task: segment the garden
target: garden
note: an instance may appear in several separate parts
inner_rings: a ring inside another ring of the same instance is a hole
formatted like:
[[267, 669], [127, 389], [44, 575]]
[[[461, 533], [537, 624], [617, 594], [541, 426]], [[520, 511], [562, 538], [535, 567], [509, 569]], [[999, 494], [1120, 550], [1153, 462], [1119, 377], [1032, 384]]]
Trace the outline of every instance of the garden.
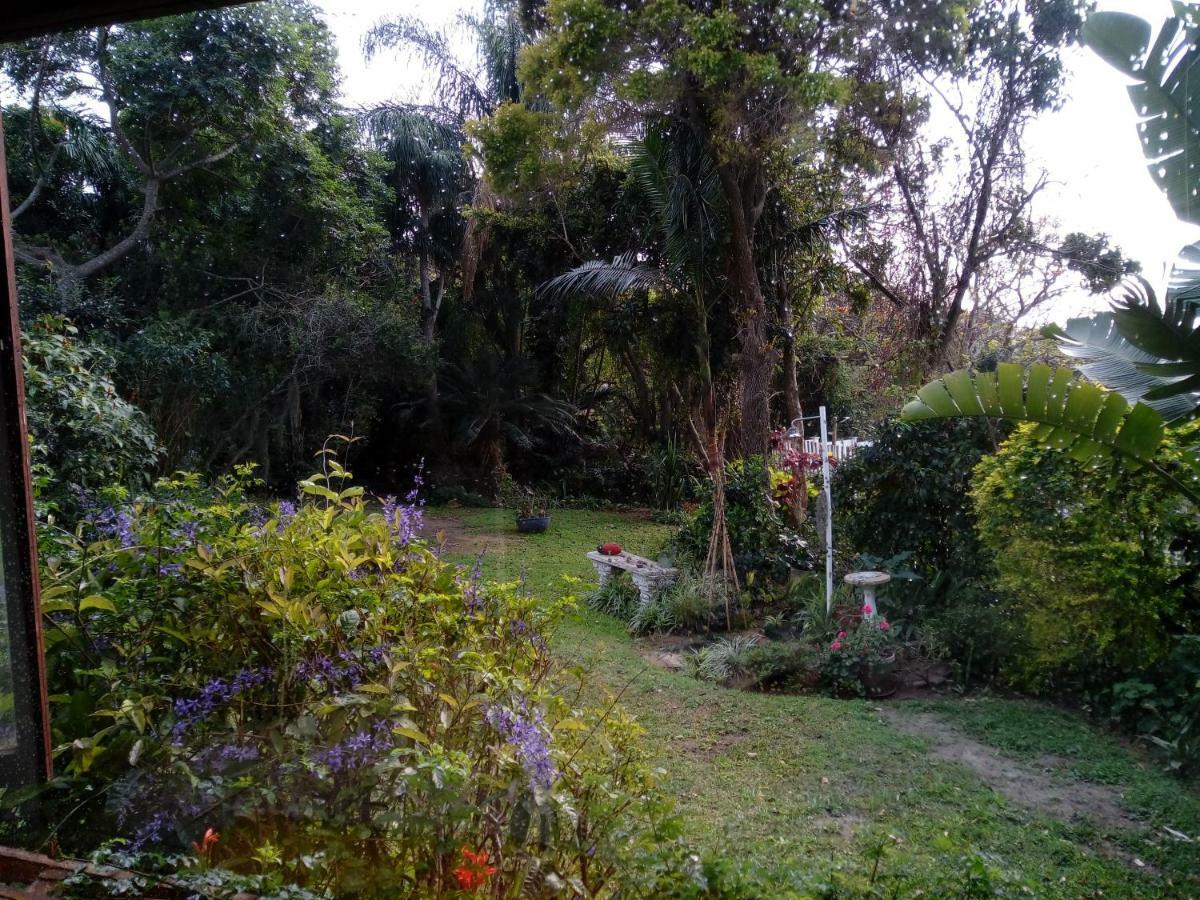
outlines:
[[1138, 183], [1182, 223], [1195, 225], [1200, 114], [1192, 98], [1200, 4], [1165, 4], [1161, 22], [1074, 0], [725, 3], [486, 0], [443, 27], [414, 15], [380, 19], [356, 37], [355, 54], [399, 79], [396, 99], [365, 105], [344, 92], [334, 6], [272, 0], [0, 45], [25, 384], [51, 773], [30, 783], [8, 783], [3, 754], [25, 738], [17, 654], [0, 644], [0, 845], [50, 861], [89, 860], [55, 885], [54, 897], [546, 897], [1200, 897], [1200, 243], [1184, 247], [1164, 284], [1104, 232], [1069, 231], [1044, 212], [1054, 198], [1029, 136], [1073, 102], [1079, 59], [1100, 59], [1125, 77], [1149, 174]]

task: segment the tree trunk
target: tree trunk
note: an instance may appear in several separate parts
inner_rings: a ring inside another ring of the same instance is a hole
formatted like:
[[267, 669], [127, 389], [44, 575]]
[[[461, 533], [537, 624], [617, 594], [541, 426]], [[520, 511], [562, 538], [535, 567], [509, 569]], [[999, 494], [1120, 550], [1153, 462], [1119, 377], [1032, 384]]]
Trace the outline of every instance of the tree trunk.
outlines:
[[[754, 230], [766, 196], [761, 188], [762, 178], [741, 176], [727, 163], [719, 167], [722, 186], [729, 210], [730, 234], [729, 277], [738, 301], [740, 324], [739, 334], [740, 348], [737, 358], [739, 384], [740, 450], [745, 455], [766, 455], [769, 449], [771, 381], [777, 354], [767, 335], [768, 313], [753, 254]], [[750, 192], [742, 188], [744, 179], [751, 183]]]
[[[799, 396], [799, 391], [796, 368], [797, 361], [796, 354], [796, 342], [794, 329], [790, 327], [790, 322], [785, 321], [785, 336], [782, 348], [782, 366], [783, 392], [785, 412], [788, 423], [802, 416]], [[790, 312], [790, 306], [786, 309]]]
[[[423, 246], [420, 251], [418, 260], [422, 311], [422, 340], [429, 357], [430, 369], [426, 386], [426, 429], [435, 442], [440, 434], [440, 399], [438, 379], [438, 358], [436, 324], [445, 287], [444, 278], [439, 280], [437, 291], [433, 292], [428, 250]], [[422, 212], [423, 241], [427, 237], [429, 215]]]

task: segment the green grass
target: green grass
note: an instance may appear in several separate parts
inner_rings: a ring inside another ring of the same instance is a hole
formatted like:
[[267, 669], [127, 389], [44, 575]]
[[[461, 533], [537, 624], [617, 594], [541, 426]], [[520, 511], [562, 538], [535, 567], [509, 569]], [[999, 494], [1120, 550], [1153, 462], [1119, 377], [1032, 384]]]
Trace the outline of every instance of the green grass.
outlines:
[[[676, 800], [688, 841], [698, 850], [755, 866], [782, 891], [797, 875], [863, 880], [872, 867], [871, 851], [885, 847], [879, 870], [884, 878], [912, 877], [934, 885], [957, 884], [970, 867], [984, 862], [996, 878], [1030, 885], [1039, 897], [1200, 897], [1200, 844], [1179, 842], [1162, 832], [1163, 825], [1200, 837], [1200, 803], [1195, 792], [1160, 772], [1140, 754], [1067, 712], [1034, 703], [999, 700], [890, 703], [892, 714], [931, 713], [1015, 760], [1033, 762], [1050, 754], [1068, 761], [1062, 777], [1118, 786], [1124, 808], [1147, 823], [1145, 830], [1123, 832], [1078, 822], [1062, 822], [1017, 806], [960, 765], [931, 759], [926, 741], [901, 734], [886, 721], [879, 703], [811, 697], [739, 693], [647, 665], [619, 622], [581, 609], [554, 639], [560, 657], [589, 669], [596, 701], [618, 694], [645, 727], [647, 747], [665, 771], [664, 787]], [[629, 549], [653, 555], [671, 529], [609, 512], [556, 511], [550, 533], [501, 542], [503, 551], [483, 557], [486, 575], [508, 581], [523, 571], [532, 591], [559, 591], [563, 574], [592, 580], [585, 552], [604, 540], [616, 540]], [[511, 531], [511, 513], [494, 510], [437, 510], [435, 514], [460, 516], [470, 535], [483, 537]], [[960, 890], [941, 887], [930, 894], [944, 897]]]

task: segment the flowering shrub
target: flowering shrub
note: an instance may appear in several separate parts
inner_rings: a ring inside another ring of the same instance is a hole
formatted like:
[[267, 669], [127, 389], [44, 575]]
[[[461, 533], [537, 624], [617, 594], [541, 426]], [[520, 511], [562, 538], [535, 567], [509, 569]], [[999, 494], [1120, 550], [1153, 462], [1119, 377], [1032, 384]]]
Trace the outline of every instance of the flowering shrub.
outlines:
[[890, 662], [901, 648], [896, 631], [885, 617], [875, 615], [872, 607], [865, 605], [859, 609], [838, 611], [839, 627], [826, 649], [821, 668], [825, 683], [836, 693], [857, 694], [862, 692], [864, 670], [877, 663]]
[[607, 891], [674, 828], [638, 748], [640, 730], [615, 708], [600, 712], [575, 707], [553, 690], [556, 673], [543, 636], [567, 603], [536, 600], [512, 585], [483, 584], [478, 573], [448, 564], [417, 535], [422, 511], [415, 495], [374, 508], [331, 456], [320, 473], [301, 483], [299, 499], [258, 507], [246, 498], [248, 469], [205, 489], [193, 475], [162, 482], [151, 496], [96, 507], [71, 533], [47, 530], [43, 537], [47, 645], [58, 778], [48, 825], [66, 849], [81, 853], [118, 834], [132, 851], [194, 852], [197, 866], [227, 867], [343, 897], [485, 892], [494, 897], [562, 892], [592, 895]]

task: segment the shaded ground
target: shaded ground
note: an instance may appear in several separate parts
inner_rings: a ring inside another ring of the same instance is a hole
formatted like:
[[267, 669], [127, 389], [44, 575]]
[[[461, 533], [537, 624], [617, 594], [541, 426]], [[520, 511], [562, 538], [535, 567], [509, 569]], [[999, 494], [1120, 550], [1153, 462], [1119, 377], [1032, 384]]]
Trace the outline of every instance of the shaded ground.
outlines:
[[[610, 618], [583, 609], [554, 639], [558, 656], [591, 672], [591, 698], [601, 703], [616, 694], [646, 729], [645, 746], [665, 770], [664, 783], [682, 817], [687, 841], [701, 852], [723, 855], [761, 868], [784, 897], [812, 888], [811, 878], [863, 886], [874, 869], [879, 883], [935, 885], [924, 896], [958, 896], [964, 874], [986, 869], [1001, 893], [1018, 894], [1025, 885], [1039, 897], [1200, 897], [1200, 802], [1194, 790], [1161, 773], [1155, 763], [1068, 712], [1036, 703], [989, 698], [880, 702], [737, 692], [699, 681], [647, 661], [643, 653], [677, 653], [670, 640], [639, 646]], [[617, 540], [634, 552], [653, 557], [671, 529], [615, 513], [559, 510], [547, 535], [512, 535], [511, 513], [491, 510], [431, 510], [430, 517], [458, 519], [460, 531], [447, 530], [447, 550], [457, 562], [469, 563], [478, 541], [486, 543], [485, 574], [507, 580], [523, 569], [534, 591], [560, 591], [564, 575], [583, 580], [567, 586], [578, 593], [593, 581], [584, 553], [602, 541]]]

